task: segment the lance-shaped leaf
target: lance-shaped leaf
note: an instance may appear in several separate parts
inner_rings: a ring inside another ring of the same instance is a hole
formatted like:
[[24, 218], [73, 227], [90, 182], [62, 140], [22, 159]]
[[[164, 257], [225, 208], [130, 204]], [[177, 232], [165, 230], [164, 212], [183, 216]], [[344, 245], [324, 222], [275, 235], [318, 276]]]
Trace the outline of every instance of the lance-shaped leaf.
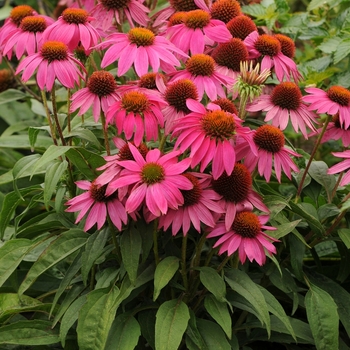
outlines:
[[200, 279], [205, 288], [216, 297], [218, 301], [225, 301], [226, 290], [226, 286], [224, 281], [217, 271], [212, 268], [208, 267], [201, 267], [200, 269], [199, 267], [200, 273]]

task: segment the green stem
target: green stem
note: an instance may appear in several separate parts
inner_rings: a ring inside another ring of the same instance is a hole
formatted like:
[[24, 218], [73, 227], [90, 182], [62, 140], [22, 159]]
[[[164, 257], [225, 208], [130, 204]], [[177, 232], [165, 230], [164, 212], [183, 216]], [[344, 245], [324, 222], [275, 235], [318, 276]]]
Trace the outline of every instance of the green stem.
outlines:
[[194, 267], [199, 266], [201, 256], [201, 252], [204, 245], [206, 241], [206, 238], [209, 233], [209, 232], [203, 234], [202, 235], [197, 245], [195, 256], [194, 264], [193, 265]]
[[159, 143], [159, 146], [158, 147], [160, 151], [163, 151], [164, 147], [167, 137], [168, 136], [164, 133]]
[[67, 94], [67, 129], [69, 134], [71, 131], [71, 114], [70, 110], [71, 102], [71, 89], [68, 89]]
[[218, 273], [221, 272], [221, 271], [225, 266], [227, 263], [232, 257], [232, 256], [227, 255], [226, 257], [221, 263], [218, 267], [217, 270]]
[[307, 164], [301, 180], [299, 184], [295, 201], [297, 202], [300, 197], [306, 177], [307, 174], [311, 165], [313, 159], [322, 140], [324, 134], [328, 125], [332, 118], [332, 116], [328, 116], [318, 137]]
[[238, 116], [241, 120], [245, 120], [247, 114], [246, 111], [246, 105], [248, 100], [248, 96], [241, 96], [239, 106]]
[[50, 129], [51, 136], [55, 145], [57, 146], [58, 145], [56, 137], [56, 133], [53, 125], [51, 119], [51, 112], [49, 109], [47, 102], [46, 94], [44, 90], [41, 90], [41, 93], [44, 106], [46, 113], [47, 118]]
[[110, 152], [110, 148], [108, 134], [108, 130], [106, 124], [106, 119], [103, 111], [101, 111], [101, 119], [103, 132], [105, 145], [107, 155], [109, 156], [111, 154]]
[[153, 241], [153, 248], [155, 260], [156, 267], [159, 263], [159, 259], [158, 244], [158, 219], [154, 220]]
[[56, 126], [59, 136], [61, 140], [62, 145], [65, 146], [66, 144], [58, 118], [57, 108], [56, 97], [55, 89], [55, 85], [53, 84], [52, 90], [51, 92], [52, 102], [53, 114]]
[[186, 261], [187, 243], [187, 235], [184, 235], [182, 241], [182, 252], [181, 269], [181, 273], [186, 293], [188, 292], [188, 282], [186, 265]]

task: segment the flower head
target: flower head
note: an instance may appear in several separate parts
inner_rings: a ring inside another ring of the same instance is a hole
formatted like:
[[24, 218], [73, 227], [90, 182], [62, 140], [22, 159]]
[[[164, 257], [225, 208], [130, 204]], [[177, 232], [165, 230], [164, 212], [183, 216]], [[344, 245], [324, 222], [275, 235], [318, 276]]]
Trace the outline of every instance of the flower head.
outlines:
[[331, 86], [326, 92], [318, 88], [306, 88], [305, 90], [309, 95], [302, 97], [304, 102], [312, 103], [307, 107], [311, 110], [315, 110], [319, 113], [326, 113], [332, 115], [339, 114], [339, 118], [341, 125], [347, 128], [350, 126], [350, 91], [344, 87], [338, 86]]
[[85, 190], [85, 192], [73, 198], [66, 202], [69, 207], [65, 212], [80, 212], [75, 222], [78, 223], [86, 216], [86, 221], [84, 226], [84, 230], [87, 231], [95, 224], [97, 224], [97, 229], [100, 230], [106, 221], [108, 216], [116, 227], [120, 230], [122, 229], [122, 225], [127, 223], [127, 215], [123, 204], [119, 200], [116, 192], [111, 193], [110, 195], [106, 195], [106, 186], [98, 186], [95, 182], [83, 181], [76, 181], [78, 188]]
[[16, 86], [16, 82], [14, 77], [11, 71], [10, 70], [5, 68], [6, 69], [0, 69], [0, 93], [8, 89], [13, 88]]
[[278, 127], [283, 131], [287, 126], [290, 119], [293, 127], [297, 133], [300, 129], [305, 138], [307, 138], [306, 126], [315, 131], [313, 124], [315, 121], [315, 117], [313, 113], [309, 111], [306, 105], [302, 101], [302, 95], [298, 86], [292, 82], [283, 82], [276, 86], [272, 91], [270, 95], [262, 95], [249, 106], [246, 109], [253, 112], [260, 111], [267, 111], [265, 122], [272, 121], [272, 125]]
[[84, 78], [78, 67], [79, 67], [86, 73], [85, 67], [76, 59], [72, 55], [69, 51], [67, 46], [63, 42], [53, 41], [48, 41], [43, 44], [40, 50], [40, 52], [30, 55], [20, 62], [16, 72], [16, 75], [23, 70], [22, 79], [25, 83], [31, 77], [37, 68], [37, 83], [41, 90], [43, 90], [45, 86], [49, 92], [52, 88], [56, 77], [64, 87], [70, 88], [74, 87], [75, 83], [79, 84], [79, 77]]
[[225, 23], [227, 23], [235, 17], [241, 14], [241, 8], [239, 2], [235, 0], [218, 0], [213, 3], [213, 4], [210, 9], [210, 13], [212, 18], [215, 19], [220, 20]]
[[208, 238], [219, 238], [215, 243], [214, 247], [220, 246], [219, 254], [226, 252], [229, 256], [238, 250], [239, 258], [242, 264], [245, 262], [247, 257], [251, 263], [254, 259], [259, 265], [263, 265], [266, 261], [266, 253], [269, 255], [276, 253], [276, 247], [270, 242], [277, 242], [277, 240], [263, 232], [262, 229], [269, 230], [275, 230], [275, 227], [266, 226], [265, 224], [268, 220], [268, 216], [259, 216], [250, 211], [242, 211], [236, 215], [235, 219], [230, 228], [227, 229], [223, 221], [219, 221], [215, 227], [211, 229]]
[[73, 94], [72, 99], [71, 97], [72, 102], [70, 111], [73, 112], [78, 109], [79, 109], [78, 115], [83, 115], [91, 106], [93, 107], [92, 111], [95, 122], [97, 122], [102, 111], [106, 114], [108, 109], [117, 100], [118, 96], [116, 92], [117, 85], [115, 80], [112, 74], [108, 72], [104, 71], [94, 71], [87, 81], [87, 87], [80, 90]]
[[286, 56], [292, 59], [294, 57], [295, 53], [295, 44], [293, 40], [287, 36], [286, 36], [282, 34], [277, 34], [276, 33], [275, 38], [277, 38], [281, 45], [281, 52]]
[[137, 27], [130, 29], [129, 33], [116, 33], [109, 36], [105, 42], [97, 46], [97, 48], [105, 48], [110, 46], [106, 52], [101, 63], [101, 67], [104, 68], [119, 59], [118, 64], [118, 76], [124, 75], [130, 68], [133, 64], [138, 77], [148, 73], [149, 65], [155, 73], [159, 68], [165, 71], [174, 70], [174, 66], [179, 66], [180, 63], [174, 54], [174, 52], [180, 55], [186, 56], [182, 51], [178, 49], [165, 38], [161, 36], [157, 36], [149, 29]]
[[226, 25], [233, 38], [238, 38], [242, 40], [243, 40], [251, 33], [258, 30], [253, 20], [249, 17], [245, 15], [241, 14], [231, 19]]
[[179, 162], [176, 160], [180, 153], [179, 151], [173, 151], [163, 155], [158, 149], [150, 150], [146, 155], [145, 160], [135, 146], [129, 144], [130, 150], [135, 160], [120, 161], [117, 163], [124, 168], [120, 173], [120, 176], [115, 180], [111, 181], [109, 188], [112, 191], [129, 185], [130, 193], [126, 200], [125, 207], [127, 212], [130, 213], [137, 211], [144, 203], [153, 215], [157, 217], [168, 212], [169, 208], [175, 209], [184, 204], [184, 198], [180, 190], [189, 190], [193, 188], [192, 182], [181, 174], [189, 167], [191, 159], [187, 158]]

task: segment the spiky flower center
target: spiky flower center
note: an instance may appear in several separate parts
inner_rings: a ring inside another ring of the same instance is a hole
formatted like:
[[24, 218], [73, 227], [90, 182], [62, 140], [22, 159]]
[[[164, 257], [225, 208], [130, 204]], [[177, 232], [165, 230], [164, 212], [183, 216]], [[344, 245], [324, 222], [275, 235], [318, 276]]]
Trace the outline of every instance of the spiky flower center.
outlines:
[[194, 10], [189, 12], [188, 12], [184, 18], [184, 24], [189, 28], [193, 29], [197, 29], [197, 28], [201, 29], [209, 24], [210, 20], [210, 16], [209, 13], [208, 13], [203, 10]]
[[236, 214], [235, 219], [232, 225], [232, 230], [243, 238], [255, 238], [261, 231], [261, 224], [257, 215], [252, 212], [244, 211]]
[[175, 25], [184, 23], [185, 16], [187, 15], [186, 12], [176, 12], [169, 18], [168, 25], [170, 27]]
[[281, 44], [281, 52], [286, 56], [290, 58], [293, 58], [295, 54], [295, 45], [294, 41], [290, 38], [282, 34], [277, 34], [276, 33], [275, 38], [277, 38]]
[[93, 181], [89, 190], [91, 198], [96, 202], [105, 203], [110, 201], [116, 198], [115, 194], [109, 195], [111, 196], [106, 196], [106, 191], [107, 185], [100, 186], [98, 185]]
[[254, 141], [259, 148], [267, 151], [271, 153], [277, 153], [284, 147], [285, 141], [284, 135], [280, 129], [274, 126], [270, 125], [263, 125], [257, 129], [253, 137]]
[[14, 87], [15, 83], [15, 81], [14, 77], [12, 73], [9, 69], [1, 69], [0, 72], [0, 92], [2, 92], [12, 87]]
[[244, 40], [248, 35], [254, 31], [257, 31], [257, 27], [252, 19], [245, 15], [240, 15], [236, 17], [235, 17], [227, 23], [227, 27], [229, 31], [234, 38], [238, 38], [242, 40]]
[[140, 46], [148, 46], [153, 45], [155, 39], [155, 35], [154, 34], [151, 30], [144, 28], [131, 28], [128, 34], [129, 41], [134, 44], [135, 44], [139, 47]]
[[251, 175], [246, 166], [240, 163], [236, 163], [233, 171], [230, 176], [225, 172], [217, 179], [212, 181], [212, 187], [218, 194], [222, 195], [225, 200], [229, 202], [238, 203], [246, 200], [252, 185], [252, 180]]
[[100, 97], [107, 96], [111, 94], [116, 89], [117, 85], [115, 80], [112, 74], [108, 72], [104, 71], [95, 71], [97, 72], [93, 72], [88, 81], [87, 86], [92, 93]]
[[141, 170], [141, 177], [143, 182], [149, 185], [151, 185], [162, 181], [165, 177], [165, 173], [164, 169], [161, 165], [157, 163], [152, 162], [144, 165]]
[[177, 11], [179, 12], [182, 11], [186, 12], [198, 9], [198, 6], [196, 5], [194, 0], [170, 0], [171, 7], [172, 7]]
[[215, 61], [218, 65], [226, 67], [234, 71], [239, 72], [240, 70], [240, 62], [248, 60], [248, 51], [241, 39], [236, 38], [232, 38], [231, 40], [225, 43], [220, 44], [213, 50], [212, 56]]
[[35, 15], [35, 12], [33, 8], [27, 5], [19, 5], [12, 9], [10, 13], [10, 17], [13, 23], [14, 23], [18, 26], [20, 26], [22, 19], [28, 16], [32, 16]]
[[129, 91], [131, 92], [126, 92], [122, 97], [122, 108], [123, 108], [129, 113], [134, 112], [132, 113], [141, 114], [147, 110], [149, 105], [149, 101], [147, 97], [144, 93], [136, 91]]
[[101, 0], [102, 5], [108, 10], [119, 10], [127, 7], [130, 1], [131, 0]]
[[296, 110], [300, 107], [302, 96], [301, 92], [299, 88], [295, 83], [291, 82], [283, 82], [276, 86], [273, 90], [271, 94], [271, 100], [273, 104], [287, 110]]
[[69, 8], [65, 10], [64, 10], [62, 14], [62, 17], [64, 21], [70, 24], [85, 24], [87, 21], [88, 17], [88, 13], [87, 11], [83, 9], [73, 8]]
[[223, 140], [232, 138], [235, 132], [235, 123], [233, 115], [224, 111], [220, 110], [210, 111], [206, 113], [203, 117], [201, 121], [202, 128], [205, 132], [208, 137], [215, 138]]
[[[119, 151], [118, 156], [119, 156], [119, 160], [123, 161], [126, 160], [135, 160], [133, 155], [131, 151], [130, 150], [129, 144], [125, 144]], [[137, 148], [144, 159], [149, 151], [147, 146], [146, 145], [142, 143]]]
[[[157, 73], [151, 72], [152, 73], [147, 73], [140, 77], [140, 79], [138, 85], [140, 87], [150, 89], [157, 89], [156, 81]], [[160, 75], [164, 82], [164, 75]]]
[[347, 89], [343, 87], [339, 86], [333, 86], [328, 89], [327, 94], [328, 98], [334, 102], [337, 103], [342, 106], [349, 106], [350, 100], [350, 91]]
[[197, 76], [209, 76], [209, 77], [214, 73], [215, 67], [215, 62], [213, 58], [208, 55], [202, 54], [195, 54], [187, 60], [186, 64], [186, 68], [192, 75]]
[[211, 8], [211, 15], [213, 19], [217, 19], [222, 21], [225, 23], [227, 23], [232, 19], [240, 14], [241, 10], [241, 8], [239, 2], [235, 0], [216, 0], [218, 1], [214, 2]]
[[272, 36], [267, 34], [262, 34], [262, 35], [258, 37], [257, 41], [255, 43], [255, 48], [261, 55], [273, 57], [277, 55], [281, 50], [281, 45], [279, 41], [279, 40]]
[[189, 180], [190, 180], [194, 187], [190, 190], [181, 190], [181, 192], [184, 198], [184, 205], [182, 206], [190, 206], [198, 203], [202, 193], [202, 190], [199, 184], [199, 182], [197, 178], [191, 174], [187, 173], [186, 173], [182, 175]]
[[42, 32], [46, 29], [47, 25], [45, 20], [43, 17], [35, 16], [26, 16], [21, 22], [20, 27], [23, 31], [36, 33], [37, 32]]
[[181, 111], [185, 113], [189, 113], [189, 109], [187, 108], [186, 101], [189, 98], [197, 100], [198, 98], [198, 94], [197, 89], [195, 85], [191, 80], [187, 79], [181, 79], [176, 81], [168, 86], [165, 92], [165, 100], [178, 111]]
[[68, 56], [68, 49], [67, 45], [62, 42], [54, 41], [47, 41], [42, 45], [41, 50], [41, 54], [44, 59], [50, 62], [57, 60], [58, 61], [66, 60]]
[[221, 98], [211, 102], [213, 103], [220, 106], [222, 110], [232, 114], [238, 115], [238, 112], [233, 102], [227, 98]]

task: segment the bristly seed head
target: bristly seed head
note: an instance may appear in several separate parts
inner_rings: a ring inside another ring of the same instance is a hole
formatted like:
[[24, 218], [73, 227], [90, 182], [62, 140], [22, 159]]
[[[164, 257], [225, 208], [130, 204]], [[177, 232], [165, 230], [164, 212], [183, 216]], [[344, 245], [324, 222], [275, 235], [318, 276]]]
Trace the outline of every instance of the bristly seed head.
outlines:
[[127, 7], [130, 1], [131, 0], [100, 0], [103, 7], [107, 9], [108, 10], [114, 10], [114, 11], [123, 9]]
[[152, 162], [144, 165], [141, 170], [141, 177], [143, 182], [149, 185], [150, 185], [161, 182], [164, 179], [165, 175], [164, 169], [161, 165], [157, 163]]
[[[133, 155], [131, 151], [128, 143], [126, 143], [119, 151], [118, 155], [120, 161], [129, 160], [135, 160]], [[140, 153], [145, 160], [147, 154], [149, 150], [146, 144], [141, 143], [137, 148]]]
[[213, 111], [209, 111], [202, 117], [201, 122], [202, 128], [205, 132], [208, 137], [224, 140], [225, 139], [231, 139], [235, 133], [236, 129], [235, 121], [233, 115], [224, 111], [220, 110]]
[[157, 89], [156, 80], [157, 74], [159, 74], [164, 83], [165, 83], [165, 76], [162, 74], [152, 72], [151, 73], [147, 73], [140, 77], [140, 79], [138, 85], [139, 87], [149, 89]]
[[202, 190], [199, 184], [199, 182], [197, 178], [191, 174], [187, 173], [183, 174], [181, 174], [185, 177], [189, 180], [190, 180], [194, 187], [190, 190], [181, 190], [181, 192], [184, 198], [184, 207], [193, 205], [198, 203], [202, 193]]
[[327, 94], [328, 98], [332, 101], [339, 104], [341, 106], [349, 106], [350, 102], [350, 91], [347, 89], [341, 86], [333, 86], [328, 89]]
[[170, 0], [170, 5], [178, 12], [186, 12], [198, 9], [198, 6], [196, 5], [194, 0]]
[[175, 25], [184, 23], [185, 17], [188, 14], [185, 12], [176, 12], [170, 17], [168, 23], [168, 27], [174, 26]]
[[88, 16], [88, 12], [83, 9], [75, 8], [69, 8], [65, 10], [64, 10], [62, 14], [62, 17], [64, 21], [70, 24], [84, 24], [87, 22]]
[[235, 219], [232, 225], [232, 230], [243, 238], [255, 238], [261, 231], [261, 224], [257, 215], [252, 212], [247, 211], [243, 211], [236, 214]]
[[214, 2], [210, 10], [212, 19], [217, 19], [223, 21], [221, 22], [227, 23], [232, 19], [237, 16], [241, 14], [241, 8], [239, 2], [235, 0], [216, 0], [218, 1]]
[[130, 42], [137, 45], [138, 47], [141, 46], [149, 46], [153, 45], [155, 39], [155, 35], [154, 34], [151, 30], [144, 28], [136, 27], [138, 28], [133, 28], [129, 30], [128, 37]]
[[104, 71], [97, 71], [93, 72], [88, 81], [87, 86], [92, 93], [100, 97], [108, 96], [109, 95], [113, 92], [114, 92], [117, 87], [116, 81], [111, 73]]
[[301, 92], [299, 88], [295, 83], [291, 82], [283, 82], [276, 86], [273, 90], [271, 94], [271, 100], [273, 104], [282, 108], [283, 109], [292, 110], [296, 110], [300, 107], [301, 103], [302, 96]]
[[43, 17], [35, 16], [28, 16], [24, 18], [23, 18], [21, 22], [20, 27], [23, 31], [28, 32], [36, 33], [37, 32], [42, 32], [46, 29], [47, 25], [45, 20]]
[[95, 201], [97, 202], [104, 203], [108, 202], [116, 198], [116, 194], [114, 192], [112, 195], [108, 196], [105, 195], [106, 191], [107, 185], [100, 186], [98, 185], [93, 181], [89, 190], [91, 198]]
[[165, 100], [169, 103], [169, 105], [175, 108], [178, 112], [181, 111], [187, 114], [190, 112], [186, 104], [186, 100], [190, 98], [196, 100], [198, 99], [198, 92], [195, 84], [191, 80], [187, 79], [180, 79], [168, 85], [165, 92], [164, 96]]
[[144, 93], [136, 91], [129, 91], [131, 92], [127, 92], [123, 95], [121, 100], [122, 104], [122, 108], [126, 110], [128, 113], [132, 112], [137, 114], [141, 114], [145, 112], [148, 109], [149, 105], [149, 101], [147, 97]]
[[44, 59], [50, 62], [55, 61], [59, 61], [66, 60], [68, 56], [68, 49], [67, 45], [62, 42], [54, 41], [47, 41], [42, 45], [41, 50], [41, 54]]
[[186, 64], [186, 68], [192, 75], [197, 76], [209, 76], [209, 77], [214, 73], [215, 69], [215, 63], [214, 59], [210, 56], [205, 54], [195, 54], [187, 60]]
[[34, 16], [35, 14], [35, 12], [33, 8], [27, 5], [20, 5], [13, 8], [10, 13], [10, 18], [12, 21], [14, 23], [19, 27], [21, 23], [22, 19], [28, 16]]
[[206, 12], [203, 10], [195, 10], [188, 12], [184, 18], [184, 24], [189, 28], [193, 29], [197, 29], [197, 28], [201, 29], [209, 24], [210, 20], [210, 15]]
[[10, 88], [16, 87], [15, 86], [15, 79], [11, 71], [10, 70], [5, 68], [6, 69], [0, 69], [0, 93]]
[[258, 30], [254, 22], [251, 18], [243, 14], [236, 17], [235, 17], [227, 23], [227, 27], [233, 38], [238, 38], [242, 40], [243, 40], [251, 33]]
[[229, 175], [225, 172], [216, 180], [212, 180], [212, 187], [218, 194], [222, 195], [224, 199], [228, 202], [239, 203], [247, 199], [250, 189], [251, 191], [252, 181], [251, 175], [247, 167], [240, 163], [236, 163], [233, 171], [231, 175]]
[[261, 55], [266, 56], [274, 57], [275, 56], [280, 52], [281, 52], [281, 45], [279, 41], [279, 40], [272, 36], [267, 34], [263, 34], [258, 37], [258, 38], [255, 44], [255, 48]]
[[276, 33], [275, 38], [277, 38], [281, 44], [281, 52], [286, 56], [290, 58], [293, 58], [295, 54], [295, 44], [293, 40], [287, 36], [286, 36], [282, 34], [277, 34]]
[[227, 98], [221, 98], [211, 102], [213, 103], [220, 106], [223, 111], [236, 115], [238, 115], [238, 112], [235, 105], [232, 101]]
[[258, 128], [255, 133], [253, 137], [255, 143], [259, 148], [271, 153], [277, 153], [283, 148], [285, 144], [285, 140], [283, 132], [278, 128], [274, 126], [270, 125], [263, 125]]

